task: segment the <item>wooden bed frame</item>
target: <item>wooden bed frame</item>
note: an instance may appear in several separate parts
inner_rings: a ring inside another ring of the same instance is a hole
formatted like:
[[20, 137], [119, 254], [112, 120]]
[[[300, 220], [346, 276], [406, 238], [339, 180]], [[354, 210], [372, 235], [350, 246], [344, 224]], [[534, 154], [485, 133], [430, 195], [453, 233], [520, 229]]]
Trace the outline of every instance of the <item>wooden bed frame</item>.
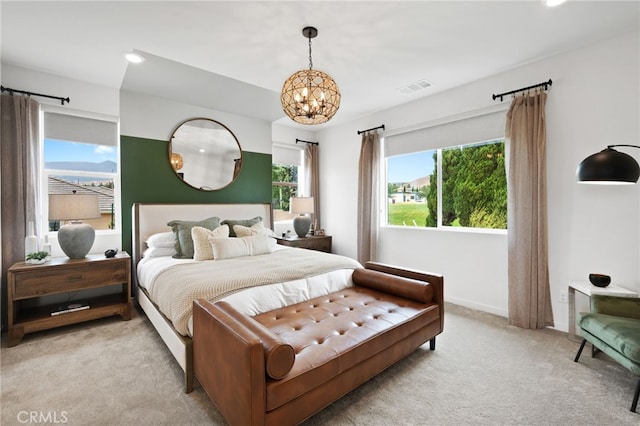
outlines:
[[185, 394], [193, 391], [193, 363], [192, 340], [189, 336], [183, 336], [176, 331], [170, 321], [160, 312], [158, 308], [149, 298], [145, 290], [138, 287], [137, 276], [137, 264], [142, 258], [142, 254], [147, 247], [145, 242], [147, 238], [155, 233], [171, 231], [166, 222], [173, 220], [200, 220], [214, 216], [219, 217], [221, 221], [227, 219], [248, 219], [257, 216], [262, 216], [264, 225], [273, 228], [272, 204], [149, 204], [136, 203], [132, 207], [132, 241], [133, 261], [132, 270], [135, 298], [184, 372], [185, 388]]

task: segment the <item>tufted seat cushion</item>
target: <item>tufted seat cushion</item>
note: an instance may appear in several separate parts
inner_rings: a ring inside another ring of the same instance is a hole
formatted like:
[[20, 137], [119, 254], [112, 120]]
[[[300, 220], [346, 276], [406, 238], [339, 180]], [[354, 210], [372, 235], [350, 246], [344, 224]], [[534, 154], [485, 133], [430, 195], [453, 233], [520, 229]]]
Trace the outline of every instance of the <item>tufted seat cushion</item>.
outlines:
[[438, 320], [439, 312], [437, 303], [420, 303], [366, 287], [355, 286], [344, 290], [252, 317], [294, 348], [295, 360], [291, 370], [282, 380], [268, 380], [266, 407], [267, 411], [277, 408], [317, 387], [431, 323]]
[[579, 325], [583, 330], [588, 332], [593, 335], [624, 356], [635, 363], [640, 364], [640, 319], [610, 315], [593, 313], [580, 313]]

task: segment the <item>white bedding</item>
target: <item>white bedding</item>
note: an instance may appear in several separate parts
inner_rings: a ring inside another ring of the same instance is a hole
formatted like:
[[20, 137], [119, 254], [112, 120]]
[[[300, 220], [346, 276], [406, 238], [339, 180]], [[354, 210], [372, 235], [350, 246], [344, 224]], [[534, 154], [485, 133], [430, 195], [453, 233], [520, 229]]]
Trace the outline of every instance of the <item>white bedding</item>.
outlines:
[[[351, 276], [353, 269], [361, 266], [352, 260], [352, 267], [347, 268], [343, 267], [326, 272], [282, 282], [250, 287], [238, 292], [232, 292], [214, 300], [225, 300], [234, 306], [238, 310], [248, 315], [254, 315], [284, 306], [296, 303], [343, 289], [352, 286]], [[198, 262], [191, 259], [174, 259], [170, 257], [143, 258], [138, 265], [137, 272], [139, 285], [145, 288], [150, 296], [156, 293], [154, 286], [163, 273], [184, 267], [189, 264], [201, 264], [205, 263], [208, 265], [197, 265], [198, 268], [206, 267], [208, 269], [215, 270], [216, 263], [227, 262], [227, 260]], [[181, 326], [182, 321], [176, 321], [175, 328], [179, 333], [192, 335], [192, 323], [191, 312], [188, 312], [188, 317], [185, 325]], [[304, 250], [277, 246], [276, 250]], [[246, 259], [247, 265], [251, 265], [251, 259]], [[163, 312], [167, 317], [171, 317], [171, 313]], [[159, 303], [151, 297], [155, 304]]]

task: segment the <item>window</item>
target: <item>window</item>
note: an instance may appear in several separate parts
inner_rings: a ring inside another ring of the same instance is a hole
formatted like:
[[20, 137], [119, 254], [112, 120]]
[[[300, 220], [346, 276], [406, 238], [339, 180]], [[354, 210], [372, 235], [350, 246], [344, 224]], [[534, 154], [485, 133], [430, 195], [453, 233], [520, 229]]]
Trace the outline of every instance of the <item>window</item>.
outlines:
[[[43, 212], [48, 218], [48, 197], [52, 194], [69, 194], [74, 192], [82, 194], [94, 194], [98, 196], [101, 218], [82, 221], [92, 225], [97, 230], [112, 230], [119, 229], [119, 219], [116, 213], [120, 211], [120, 198], [118, 168], [117, 122], [100, 119], [90, 118], [44, 111], [43, 170], [44, 188], [48, 189], [43, 196]], [[58, 221], [49, 221], [49, 231], [57, 231], [62, 224]]]
[[299, 178], [302, 174], [302, 163], [303, 151], [299, 149], [286, 147], [278, 145], [273, 147], [272, 170], [272, 204], [273, 208], [274, 222], [279, 222], [293, 219], [293, 214], [289, 212], [290, 206], [290, 198], [301, 194], [299, 188], [300, 183]]
[[[505, 166], [505, 148], [504, 139], [498, 136], [504, 132], [504, 113], [494, 113], [422, 129], [417, 131], [385, 138], [385, 145], [387, 200], [387, 225], [422, 227], [453, 227], [499, 229], [507, 229], [507, 188]], [[449, 145], [450, 142], [474, 141], [480, 142]]]
[[428, 226], [429, 209], [427, 203], [427, 197], [430, 186], [430, 180], [435, 168], [436, 151], [430, 150], [409, 154], [387, 157], [388, 219], [388, 225], [410, 226], [423, 227]]

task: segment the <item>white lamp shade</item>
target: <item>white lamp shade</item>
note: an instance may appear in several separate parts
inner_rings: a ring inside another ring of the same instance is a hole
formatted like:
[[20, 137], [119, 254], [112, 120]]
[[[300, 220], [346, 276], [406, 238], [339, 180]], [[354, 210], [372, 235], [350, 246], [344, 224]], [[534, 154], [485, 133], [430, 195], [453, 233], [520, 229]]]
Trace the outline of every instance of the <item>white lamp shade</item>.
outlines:
[[314, 213], [314, 201], [313, 197], [293, 197], [289, 200], [291, 201], [290, 208], [291, 213], [299, 214]]
[[99, 200], [97, 195], [89, 194], [51, 194], [49, 197], [49, 220], [61, 220], [65, 221], [70, 220], [93, 219], [100, 218]]

